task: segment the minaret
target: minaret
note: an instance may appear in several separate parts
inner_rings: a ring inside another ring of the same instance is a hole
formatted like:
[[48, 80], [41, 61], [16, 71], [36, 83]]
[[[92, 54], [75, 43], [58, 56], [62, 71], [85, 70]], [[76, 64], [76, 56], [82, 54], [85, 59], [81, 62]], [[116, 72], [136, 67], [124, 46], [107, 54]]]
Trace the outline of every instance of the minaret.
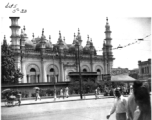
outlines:
[[25, 42], [27, 39], [28, 38], [26, 33], [25, 32], [25, 25], [22, 31], [22, 29], [21, 29], [20, 42], [21, 51], [24, 52], [25, 48]]
[[45, 52], [45, 47], [46, 49], [45, 42], [46, 44], [45, 40], [46, 40], [44, 33], [44, 27], [42, 30], [41, 43], [41, 47], [40, 45], [41, 52]]
[[72, 44], [74, 44], [75, 46], [76, 42], [76, 36], [74, 32], [74, 39]]
[[112, 48], [111, 39], [112, 41], [111, 35], [110, 26], [108, 22], [108, 18], [106, 18], [106, 22], [107, 20], [106, 24], [105, 29], [106, 27], [105, 31], [105, 35], [106, 39], [105, 37], [104, 50], [103, 48], [104, 52], [103, 50], [104, 54], [104, 56], [106, 61], [105, 62], [106, 67], [104, 68], [108, 68], [107, 69], [106, 73], [109, 74], [111, 73], [111, 71], [113, 63], [114, 58], [113, 57], [112, 52]]
[[20, 49], [20, 37], [19, 32], [20, 26], [18, 25], [18, 21], [19, 17], [9, 17], [11, 20], [11, 26], [10, 27], [12, 31], [12, 34], [10, 38], [11, 38], [11, 43], [12, 41], [11, 46], [14, 51], [19, 51]]
[[78, 40], [80, 47], [82, 45], [82, 41], [79, 28], [78, 29], [78, 34], [76, 39]]
[[5, 36], [4, 34], [3, 45], [6, 46], [7, 46], [7, 41]]
[[93, 60], [94, 52], [94, 48], [92, 40], [92, 38], [90, 38], [90, 60], [91, 72], [93, 72]]

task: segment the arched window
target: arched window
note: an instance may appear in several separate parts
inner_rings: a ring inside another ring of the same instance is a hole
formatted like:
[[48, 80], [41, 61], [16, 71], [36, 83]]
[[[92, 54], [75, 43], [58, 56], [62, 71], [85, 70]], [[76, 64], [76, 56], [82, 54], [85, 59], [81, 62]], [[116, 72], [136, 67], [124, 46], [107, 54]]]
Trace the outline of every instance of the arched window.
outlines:
[[83, 69], [83, 72], [87, 72], [87, 70], [85, 69]]
[[31, 67], [30, 72], [36, 72], [36, 71], [33, 67], [32, 69]]
[[52, 68], [51, 67], [50, 72], [54, 72], [54, 69]]

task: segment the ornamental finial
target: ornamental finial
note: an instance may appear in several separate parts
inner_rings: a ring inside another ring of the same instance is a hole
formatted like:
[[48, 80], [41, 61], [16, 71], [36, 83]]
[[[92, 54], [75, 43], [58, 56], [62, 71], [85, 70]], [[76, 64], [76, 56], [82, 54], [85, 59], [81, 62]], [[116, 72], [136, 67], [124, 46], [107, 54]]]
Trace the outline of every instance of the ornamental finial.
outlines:
[[80, 34], [80, 31], [78, 27], [78, 34]]
[[24, 25], [23, 30], [25, 31], [26, 30]]
[[61, 31], [59, 31], [59, 36], [61, 39]]
[[106, 21], [108, 22], [108, 17], [106, 17]]
[[44, 27], [42, 30], [42, 35], [44, 35]]
[[34, 32], [32, 36], [34, 39]]
[[89, 34], [87, 38], [88, 38], [89, 41]]

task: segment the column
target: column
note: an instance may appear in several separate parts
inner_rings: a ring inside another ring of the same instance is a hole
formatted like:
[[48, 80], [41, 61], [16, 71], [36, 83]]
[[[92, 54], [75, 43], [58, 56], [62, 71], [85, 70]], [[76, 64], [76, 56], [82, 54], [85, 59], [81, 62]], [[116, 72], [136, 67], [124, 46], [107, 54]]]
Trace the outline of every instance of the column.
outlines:
[[31, 76], [27, 75], [27, 83], [30, 83], [30, 77]]
[[48, 75], [48, 82], [50, 82], [50, 75]]
[[36, 75], [36, 83], [38, 83], [38, 75]]
[[31, 83], [31, 75], [29, 75], [29, 83]]
[[46, 75], [47, 79], [46, 83], [47, 81], [48, 83], [48, 75]]
[[39, 79], [40, 79], [40, 75], [38, 75], [38, 84], [40, 82]]

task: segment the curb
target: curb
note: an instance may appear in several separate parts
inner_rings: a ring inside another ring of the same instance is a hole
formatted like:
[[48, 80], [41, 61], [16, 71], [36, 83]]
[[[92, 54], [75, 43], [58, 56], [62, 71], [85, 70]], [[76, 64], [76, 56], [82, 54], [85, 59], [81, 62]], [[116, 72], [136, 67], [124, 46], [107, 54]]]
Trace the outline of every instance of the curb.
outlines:
[[[103, 96], [103, 97], [97, 99], [93, 98], [82, 99], [82, 100], [79, 98], [80, 99], [69, 100], [55, 101], [51, 101], [41, 102], [35, 103], [37, 102], [33, 103], [29, 103], [21, 104], [21, 106], [26, 105], [31, 105], [42, 104], [53, 103], [66, 102], [79, 101], [89, 100], [94, 100], [92, 99], [96, 100], [101, 99], [114, 98], [114, 96], [110, 96], [106, 97]], [[2, 106], [0, 107], [8, 107], [4, 105]]]

